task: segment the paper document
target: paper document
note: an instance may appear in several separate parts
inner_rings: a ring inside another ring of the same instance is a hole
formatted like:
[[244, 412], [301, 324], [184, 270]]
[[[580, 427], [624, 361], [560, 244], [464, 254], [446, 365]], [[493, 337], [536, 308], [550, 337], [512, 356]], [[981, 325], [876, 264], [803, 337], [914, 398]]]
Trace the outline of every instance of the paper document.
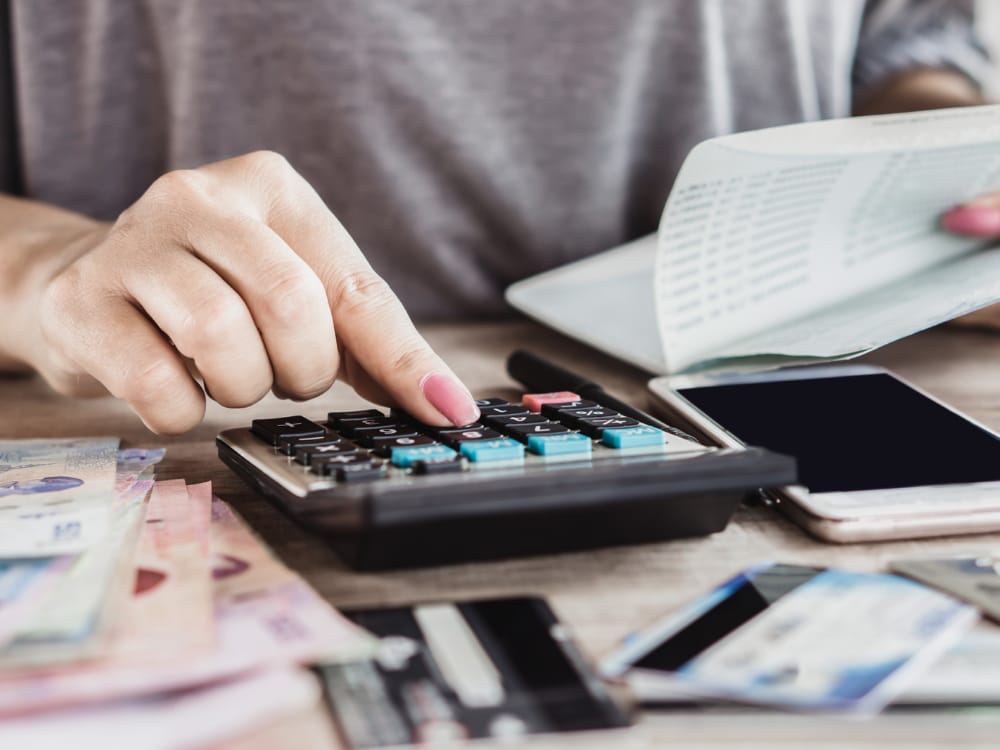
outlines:
[[[1000, 300], [1000, 249], [987, 249], [981, 239], [957, 237], [942, 230], [937, 222], [944, 211], [979, 194], [1000, 189], [1000, 105], [796, 124], [715, 138], [697, 145], [685, 160], [664, 209], [654, 251], [641, 241], [516, 284], [508, 292], [509, 302], [542, 321], [645, 368], [664, 373], [743, 366], [761, 366], [853, 356]], [[581, 307], [595, 305], [585, 289], [587, 279], [604, 278], [602, 298], [610, 295], [638, 302], [600, 307], [601, 326]], [[649, 265], [631, 274], [615, 293], [607, 290], [625, 276], [610, 271], [628, 247], [633, 261], [642, 246]], [[656, 311], [649, 321], [649, 300]]]

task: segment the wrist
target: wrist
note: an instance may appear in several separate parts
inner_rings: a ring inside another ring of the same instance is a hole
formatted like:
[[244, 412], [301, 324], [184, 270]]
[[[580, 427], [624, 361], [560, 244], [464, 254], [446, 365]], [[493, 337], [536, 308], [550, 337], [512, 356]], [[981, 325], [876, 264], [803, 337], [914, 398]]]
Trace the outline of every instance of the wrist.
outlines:
[[45, 369], [46, 349], [40, 326], [39, 312], [41, 301], [50, 282], [69, 265], [100, 242], [111, 225], [82, 216], [59, 211], [59, 220], [45, 225], [23, 226], [0, 236], [0, 373]]

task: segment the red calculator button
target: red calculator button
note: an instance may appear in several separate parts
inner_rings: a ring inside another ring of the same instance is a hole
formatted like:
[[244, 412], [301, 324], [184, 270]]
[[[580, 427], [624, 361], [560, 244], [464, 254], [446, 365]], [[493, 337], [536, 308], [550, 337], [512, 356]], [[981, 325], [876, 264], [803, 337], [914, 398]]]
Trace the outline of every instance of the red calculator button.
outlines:
[[582, 400], [580, 395], [567, 391], [561, 391], [555, 392], [535, 394], [524, 394], [522, 398], [522, 404], [533, 412], [540, 412], [543, 405], [553, 403], [562, 403]]

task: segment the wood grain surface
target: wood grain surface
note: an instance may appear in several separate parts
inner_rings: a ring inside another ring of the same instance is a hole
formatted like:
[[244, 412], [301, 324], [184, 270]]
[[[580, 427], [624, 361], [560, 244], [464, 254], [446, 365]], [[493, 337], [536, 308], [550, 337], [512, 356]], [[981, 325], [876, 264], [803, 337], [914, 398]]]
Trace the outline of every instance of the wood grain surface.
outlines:
[[[249, 409], [229, 410], [210, 404], [205, 422], [193, 432], [173, 439], [151, 435], [125, 405], [109, 398], [80, 402], [56, 396], [38, 378], [0, 378], [0, 438], [116, 435], [133, 446], [164, 446], [169, 449], [159, 477], [212, 482], [217, 494], [235, 506], [287, 564], [299, 571], [321, 594], [338, 607], [389, 605], [439, 598], [462, 599], [524, 593], [545, 596], [575, 634], [584, 651], [595, 660], [609, 652], [625, 634], [673, 610], [750, 563], [767, 559], [868, 571], [881, 570], [890, 558], [1000, 548], [1000, 534], [944, 539], [836, 546], [816, 541], [772, 511], [762, 508], [742, 508], [725, 532], [706, 538], [523, 559], [361, 575], [347, 570], [321, 541], [307, 534], [249, 490], [217, 460], [213, 439], [220, 429], [248, 424], [252, 418], [300, 413], [318, 418], [330, 410], [362, 407], [365, 403], [341, 384], [314, 401], [297, 405], [270, 397]], [[887, 741], [907, 747], [995, 746], [1000, 726], [1000, 713], [964, 717], [890, 716], [859, 722], [807, 716], [752, 714], [733, 716], [646, 713], [630, 731], [584, 737], [546, 738], [529, 743], [534, 747], [821, 747], [883, 747]], [[602, 383], [607, 390], [641, 407], [650, 405], [643, 386], [648, 376], [527, 321], [485, 324], [425, 326], [422, 331], [478, 396], [518, 396], [518, 386], [506, 376], [504, 361], [511, 349], [531, 348]], [[946, 326], [923, 333], [886, 348], [864, 359], [890, 368], [990, 426], [1000, 429], [1000, 335]], [[292, 722], [272, 730], [273, 746], [329, 746], [337, 742], [329, 732], [319, 729], [314, 715], [304, 736]]]

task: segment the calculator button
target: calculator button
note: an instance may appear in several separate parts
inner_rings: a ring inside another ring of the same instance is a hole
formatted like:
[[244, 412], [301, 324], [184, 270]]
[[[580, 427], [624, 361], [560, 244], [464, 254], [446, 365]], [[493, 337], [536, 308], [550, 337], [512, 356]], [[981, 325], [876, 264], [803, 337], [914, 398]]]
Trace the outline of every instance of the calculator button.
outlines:
[[527, 441], [528, 451], [540, 455], [592, 454], [593, 443], [590, 438], [575, 432], [568, 432], [559, 434], [529, 435]]
[[434, 436], [439, 436], [443, 433], [454, 433], [471, 430], [484, 429], [484, 425], [478, 422], [475, 422], [470, 424], [457, 426], [451, 425], [443, 426], [423, 424], [418, 424], [421, 431]]
[[561, 412], [572, 409], [587, 408], [594, 408], [600, 406], [595, 402], [581, 399], [567, 402], [555, 403], [547, 403], [542, 405], [541, 413], [553, 420], [559, 420]]
[[491, 407], [496, 406], [509, 405], [509, 402], [503, 399], [497, 398], [485, 398], [483, 399], [476, 399], [475, 404], [481, 409], [485, 407]]
[[535, 435], [557, 434], [570, 432], [569, 428], [561, 424], [547, 421], [545, 423], [524, 425], [510, 425], [505, 428], [506, 432], [512, 437], [522, 442], [527, 442], [530, 436]]
[[393, 428], [399, 427], [398, 420], [380, 415], [376, 417], [368, 417], [355, 420], [344, 420], [339, 423], [338, 430], [340, 433], [348, 437], [353, 437], [358, 434], [368, 430], [388, 427]]
[[497, 439], [502, 437], [498, 432], [492, 429], [480, 426], [476, 426], [468, 429], [452, 430], [443, 430], [438, 432], [438, 438], [447, 445], [457, 448], [461, 444], [473, 441], [485, 441]]
[[393, 447], [391, 451], [391, 463], [396, 466], [407, 468], [419, 461], [452, 460], [458, 457], [456, 452], [451, 448], [438, 444], [411, 446], [401, 446]]
[[339, 412], [330, 412], [328, 415], [328, 423], [335, 428], [339, 429], [342, 422], [347, 423], [361, 419], [375, 417], [383, 417], [384, 415], [379, 411], [375, 409], [360, 410]]
[[522, 458], [524, 454], [524, 446], [509, 437], [489, 440], [479, 440], [461, 443], [459, 450], [460, 454], [474, 462], [483, 462], [497, 460], [506, 460]]
[[381, 463], [370, 462], [366, 465], [361, 463], [341, 465], [337, 467], [335, 475], [338, 482], [343, 482], [378, 479], [385, 477], [387, 473], [385, 465]]
[[446, 473], [461, 471], [465, 468], [465, 461], [460, 457], [456, 456], [452, 458], [447, 458], [427, 460], [420, 460], [413, 463], [413, 473], [420, 475], [424, 475]]
[[340, 437], [326, 433], [325, 435], [302, 438], [282, 438], [279, 443], [278, 450], [282, 453], [289, 456], [293, 456], [298, 448], [308, 446], [315, 446], [332, 445], [340, 442]]
[[577, 426], [579, 430], [585, 434], [593, 438], [600, 438], [604, 430], [608, 428], [622, 428], [639, 426], [639, 422], [631, 418], [620, 415], [607, 417], [589, 418], [581, 419]]
[[480, 407], [480, 412], [483, 419], [487, 421], [490, 417], [499, 416], [525, 415], [529, 413], [529, 410], [523, 406], [511, 404], [506, 404], [502, 405]]
[[539, 414], [535, 414], [525, 413], [525, 414], [506, 416], [491, 416], [484, 418], [487, 424], [502, 430], [506, 427], [510, 426], [532, 424], [548, 423], [549, 419]]
[[530, 410], [534, 412], [540, 412], [544, 404], [555, 403], [560, 403], [581, 400], [581, 396], [575, 393], [567, 391], [562, 391], [558, 392], [554, 392], [534, 394], [524, 394], [522, 397], [522, 404]]
[[416, 423], [416, 420], [407, 412], [397, 407], [390, 408], [389, 417], [397, 424], [405, 424]]
[[662, 431], [649, 426], [641, 425], [634, 427], [604, 429], [601, 435], [601, 442], [608, 447], [620, 449], [661, 445], [665, 445], [665, 436]]
[[284, 439], [302, 438], [322, 436], [326, 434], [325, 430], [319, 425], [301, 416], [293, 416], [274, 419], [257, 419], [252, 421], [251, 430], [256, 436], [272, 445], [277, 445]]
[[436, 446], [437, 444], [433, 439], [425, 435], [410, 435], [408, 436], [386, 437], [387, 436], [372, 437], [370, 441], [373, 452], [382, 456], [387, 456], [391, 455], [392, 451], [398, 448], [408, 448], [430, 446]]
[[296, 449], [294, 459], [297, 463], [308, 466], [317, 460], [321, 460], [329, 456], [340, 455], [357, 454], [359, 451], [358, 447], [349, 441], [341, 441], [329, 445], [317, 446], [303, 446]]
[[375, 441], [381, 438], [388, 439], [392, 439], [404, 437], [418, 437], [417, 431], [410, 426], [397, 425], [388, 426], [357, 428], [352, 431], [353, 437], [358, 443], [367, 447], [373, 447], [376, 445]]
[[573, 427], [580, 425], [585, 419], [589, 419], [605, 417], [614, 417], [621, 416], [615, 410], [598, 406], [585, 408], [573, 409], [560, 412], [557, 419], [563, 423]]
[[369, 455], [359, 452], [351, 454], [344, 454], [320, 456], [313, 456], [310, 465], [310, 471], [325, 476], [335, 475], [338, 469], [345, 466], [365, 466], [370, 467], [377, 464]]

